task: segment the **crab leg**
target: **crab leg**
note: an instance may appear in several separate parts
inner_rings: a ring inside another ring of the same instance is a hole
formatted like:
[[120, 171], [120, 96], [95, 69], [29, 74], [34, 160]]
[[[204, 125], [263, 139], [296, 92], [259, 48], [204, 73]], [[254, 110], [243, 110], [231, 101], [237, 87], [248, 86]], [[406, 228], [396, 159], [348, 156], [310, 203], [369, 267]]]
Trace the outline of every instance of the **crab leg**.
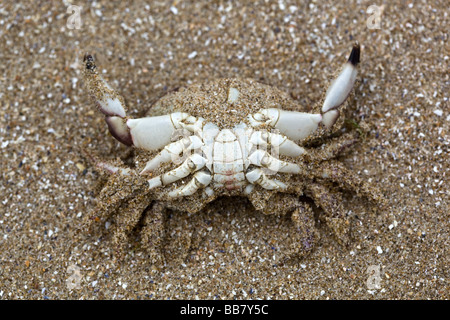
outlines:
[[295, 142], [282, 135], [273, 133], [269, 133], [269, 140], [272, 146], [272, 147], [277, 148], [277, 150], [280, 155], [284, 155], [292, 157], [296, 157], [302, 155], [305, 151], [306, 150], [295, 143]]
[[83, 154], [87, 157], [92, 164], [100, 170], [109, 174], [116, 174], [124, 176], [127, 176], [131, 174], [131, 169], [129, 168], [124, 168], [118, 165], [111, 163], [99, 160], [98, 157], [93, 155], [85, 150], [82, 150]]
[[332, 109], [339, 107], [346, 99], [350, 93], [354, 85], [356, 79], [357, 71], [356, 67], [360, 60], [360, 47], [357, 42], [353, 47], [352, 51], [347, 62], [344, 66], [340, 74], [332, 83], [327, 92], [322, 108], [322, 112], [325, 113]]
[[98, 162], [96, 165], [96, 167], [107, 172], [111, 174], [115, 174], [118, 173], [121, 175], [129, 175], [131, 170], [130, 168], [122, 168], [115, 165], [111, 164], [107, 162]]
[[118, 189], [114, 188], [118, 181], [115, 178], [108, 180], [106, 186], [104, 187], [99, 195], [97, 202], [98, 203], [96, 209], [89, 214], [85, 216], [85, 220], [84, 222], [88, 228], [91, 228], [94, 224], [95, 221], [102, 221], [115, 211], [120, 204], [121, 203], [128, 200], [131, 196], [129, 190], [123, 189]]
[[186, 113], [177, 112], [167, 115], [134, 119], [129, 119], [126, 113], [126, 106], [123, 97], [110, 87], [107, 83], [98, 73], [93, 57], [87, 54], [84, 59], [86, 66], [84, 72], [84, 77], [86, 85], [98, 108], [105, 116], [105, 120], [108, 126], [110, 133], [119, 141], [129, 146], [133, 145], [136, 147], [148, 150], [157, 150], [170, 143], [176, 129], [186, 129], [192, 132], [200, 130], [204, 119], [193, 117]]
[[148, 180], [149, 186], [149, 190], [154, 188], [172, 183], [185, 177], [192, 173], [201, 169], [206, 165], [206, 159], [198, 154], [194, 154], [184, 161], [182, 165], [164, 174]]
[[265, 189], [270, 190], [283, 190], [287, 188], [287, 186], [282, 182], [275, 179], [270, 179], [265, 175], [261, 169], [257, 168], [251, 171], [247, 172], [246, 175], [247, 180], [252, 184], [258, 184]]
[[333, 81], [326, 94], [322, 108], [323, 116], [323, 124], [328, 128], [332, 127], [338, 119], [340, 112], [336, 109], [344, 103], [353, 88], [357, 74], [357, 65], [360, 60], [360, 48], [359, 43], [355, 43], [348, 60], [338, 77]]
[[153, 263], [163, 263], [164, 257], [160, 249], [160, 246], [165, 234], [164, 223], [165, 214], [164, 214], [166, 210], [162, 202], [157, 201], [152, 204], [150, 209], [145, 216], [143, 220], [144, 224], [142, 230], [141, 246], [149, 253], [150, 257], [150, 261]]
[[300, 173], [300, 167], [296, 164], [280, 160], [272, 156], [267, 152], [263, 150], [259, 149], [252, 153], [248, 158], [251, 164], [264, 167], [275, 172], [293, 173], [295, 174]]
[[172, 191], [168, 194], [168, 196], [173, 198], [192, 195], [193, 194], [199, 190], [200, 188], [204, 188], [209, 185], [212, 179], [211, 174], [201, 171], [195, 173], [193, 179], [189, 180], [191, 181], [184, 186], [183, 186]]
[[202, 147], [202, 141], [199, 137], [195, 136], [190, 136], [177, 141], [172, 143], [168, 145], [156, 156], [152, 159], [148, 161], [145, 167], [140, 174], [143, 174], [153, 170], [160, 166], [162, 163], [166, 163], [180, 158], [182, 153], [198, 149]]

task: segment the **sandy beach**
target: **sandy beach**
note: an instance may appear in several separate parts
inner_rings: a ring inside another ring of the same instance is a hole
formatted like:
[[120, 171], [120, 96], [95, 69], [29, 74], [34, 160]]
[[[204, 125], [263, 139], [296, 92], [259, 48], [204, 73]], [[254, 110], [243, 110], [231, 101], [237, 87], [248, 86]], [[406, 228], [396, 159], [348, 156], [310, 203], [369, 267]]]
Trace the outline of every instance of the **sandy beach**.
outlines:
[[[93, 2], [6, 1], [0, 5], [0, 300], [42, 299], [440, 299], [449, 299], [449, 123], [449, 9], [446, 1], [353, 2], [317, 1], [165, 1], [133, 2], [97, 1]], [[96, 110], [83, 83], [83, 56], [88, 52], [95, 56], [103, 77], [126, 98], [129, 116], [141, 118], [158, 99], [178, 88], [219, 78], [249, 78], [282, 90], [307, 110], [321, 99], [330, 80], [346, 60], [355, 40], [362, 46], [358, 82], [351, 102], [353, 119], [366, 125], [368, 129], [365, 137], [339, 159], [344, 166], [380, 189], [389, 205], [375, 213], [373, 206], [349, 191], [344, 191], [344, 205], [352, 222], [352, 237], [349, 246], [340, 245], [329, 229], [317, 220], [319, 240], [310, 254], [281, 265], [274, 263], [292, 243], [290, 218], [265, 215], [255, 211], [244, 198], [222, 198], [198, 214], [171, 212], [166, 218], [163, 243], [166, 265], [152, 264], [139, 244], [139, 230], [135, 230], [126, 246], [126, 255], [120, 259], [116, 256], [107, 224], [99, 226], [100, 232], [88, 232], [82, 221], [94, 207], [102, 179], [82, 151], [87, 149], [108, 161], [127, 153], [127, 147], [117, 142], [109, 133], [102, 114]]]

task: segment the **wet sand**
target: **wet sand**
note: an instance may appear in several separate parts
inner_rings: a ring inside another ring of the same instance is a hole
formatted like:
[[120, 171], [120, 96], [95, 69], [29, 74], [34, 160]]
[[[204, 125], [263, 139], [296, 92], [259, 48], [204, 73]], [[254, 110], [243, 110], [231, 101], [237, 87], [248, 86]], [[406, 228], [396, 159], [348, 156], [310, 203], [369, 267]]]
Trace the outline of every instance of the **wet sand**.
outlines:
[[[0, 3], [0, 230], [0, 299], [419, 299], [448, 299], [449, 237], [449, 55], [448, 35], [449, 15], [445, 1], [433, 1], [426, 4], [389, 4], [376, 8], [381, 13], [379, 29], [373, 29], [373, 13], [367, 13], [371, 1], [356, 5], [336, 4], [331, 1], [307, 4], [286, 1], [260, 2], [251, 6], [229, 2], [183, 1], [128, 5], [97, 1], [93, 7], [83, 4], [79, 26], [68, 3], [38, 2], [22, 4], [10, 1]], [[354, 119], [370, 126], [366, 138], [339, 159], [347, 168], [380, 187], [390, 205], [375, 214], [370, 204], [346, 191], [344, 204], [353, 221], [352, 240], [348, 247], [341, 246], [327, 227], [317, 222], [320, 239], [311, 255], [276, 266], [276, 260], [290, 244], [290, 217], [265, 216], [254, 211], [245, 200], [226, 198], [195, 216], [176, 212], [167, 217], [164, 247], [167, 259], [165, 267], [150, 264], [138, 242], [130, 240], [126, 257], [120, 260], [115, 256], [108, 230], [94, 235], [83, 228], [82, 220], [95, 206], [96, 189], [101, 179], [81, 150], [93, 150], [104, 159], [114, 159], [127, 151], [109, 135], [102, 116], [91, 103], [82, 80], [83, 55], [87, 52], [94, 54], [105, 78], [125, 97], [132, 117], [142, 116], [155, 101], [176, 88], [220, 78], [250, 78], [286, 91], [304, 108], [312, 106], [322, 97], [330, 78], [345, 60], [355, 39], [362, 45], [359, 81], [352, 103]]]

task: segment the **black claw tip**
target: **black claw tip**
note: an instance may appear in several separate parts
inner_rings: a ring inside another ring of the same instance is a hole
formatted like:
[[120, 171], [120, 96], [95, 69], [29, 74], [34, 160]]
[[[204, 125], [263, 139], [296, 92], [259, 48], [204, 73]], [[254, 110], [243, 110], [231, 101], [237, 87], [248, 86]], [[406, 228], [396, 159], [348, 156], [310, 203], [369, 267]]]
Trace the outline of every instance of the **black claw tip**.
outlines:
[[90, 70], [94, 70], [96, 67], [94, 61], [94, 59], [92, 55], [86, 53], [84, 56], [83, 61], [84, 62], [86, 63], [86, 69]]
[[360, 46], [358, 42], [357, 41], [354, 45], [348, 60], [348, 62], [355, 66], [360, 62]]

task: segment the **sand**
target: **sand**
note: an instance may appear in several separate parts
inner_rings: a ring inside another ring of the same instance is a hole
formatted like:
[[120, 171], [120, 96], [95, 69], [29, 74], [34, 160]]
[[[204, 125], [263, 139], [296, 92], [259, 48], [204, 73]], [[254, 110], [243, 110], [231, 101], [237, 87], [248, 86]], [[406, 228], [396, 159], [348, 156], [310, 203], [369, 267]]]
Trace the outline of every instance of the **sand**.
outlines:
[[[257, 3], [192, 1], [152, 2], [114, 5], [105, 0], [82, 5], [79, 22], [75, 17], [79, 9], [68, 2], [25, 2], [3, 1], [0, 5], [0, 231], [0, 299], [448, 299], [449, 237], [449, 86], [448, 4], [443, 1], [389, 3], [369, 9], [373, 2], [364, 1], [351, 5], [326, 1], [305, 3], [289, 1], [261, 1]], [[364, 201], [347, 192], [344, 205], [353, 219], [352, 240], [348, 247], [341, 246], [326, 227], [317, 222], [320, 240], [310, 255], [281, 265], [273, 264], [289, 244], [290, 219], [263, 215], [253, 210], [244, 200], [225, 198], [197, 216], [174, 212], [167, 219], [164, 243], [167, 259], [165, 267], [151, 264], [137, 242], [130, 240], [125, 258], [116, 258], [107, 229], [99, 235], [83, 229], [82, 220], [94, 207], [96, 192], [100, 176], [82, 153], [83, 149], [93, 150], [104, 159], [113, 159], [127, 150], [108, 134], [102, 115], [91, 104], [82, 80], [82, 59], [86, 52], [94, 54], [104, 76], [126, 99], [131, 117], [141, 117], [155, 101], [175, 88], [223, 77], [250, 78], [283, 90], [308, 109], [320, 99], [330, 78], [345, 60], [355, 39], [362, 45], [359, 81], [352, 103], [356, 120], [365, 122], [369, 127], [368, 135], [340, 160], [347, 168], [380, 187], [389, 205], [377, 213]], [[187, 254], [179, 255], [180, 248], [192, 235]]]

